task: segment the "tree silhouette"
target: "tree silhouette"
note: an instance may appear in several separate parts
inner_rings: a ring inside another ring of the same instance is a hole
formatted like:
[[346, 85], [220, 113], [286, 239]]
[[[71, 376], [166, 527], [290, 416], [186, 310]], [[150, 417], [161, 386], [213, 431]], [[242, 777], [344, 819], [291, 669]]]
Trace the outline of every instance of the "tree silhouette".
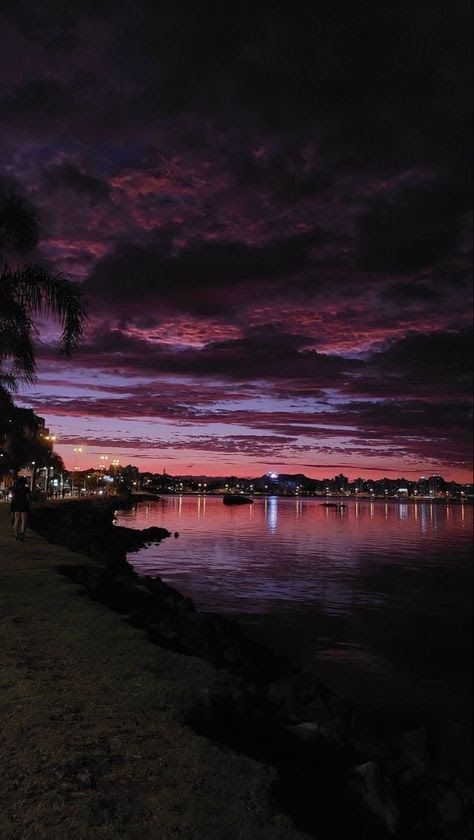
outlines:
[[[34, 382], [36, 377], [36, 361], [33, 339], [38, 330], [35, 318], [43, 316], [52, 318], [61, 325], [60, 350], [67, 355], [74, 349], [84, 331], [86, 319], [86, 305], [80, 288], [63, 275], [53, 275], [43, 268], [26, 261], [37, 245], [40, 230], [36, 211], [29, 202], [13, 190], [5, 190], [0, 188], [0, 260], [3, 264], [0, 268], [0, 389], [14, 390], [19, 381]], [[11, 254], [19, 263], [13, 266], [8, 258]]]

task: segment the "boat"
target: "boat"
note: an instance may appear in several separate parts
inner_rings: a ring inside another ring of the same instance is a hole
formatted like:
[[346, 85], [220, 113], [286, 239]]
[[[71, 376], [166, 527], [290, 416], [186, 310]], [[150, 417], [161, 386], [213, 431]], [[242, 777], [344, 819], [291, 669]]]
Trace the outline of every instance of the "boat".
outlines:
[[329, 502], [325, 502], [320, 505], [329, 508], [339, 509], [344, 509], [348, 506], [346, 504], [342, 503]]
[[224, 504], [231, 505], [252, 504], [254, 500], [250, 498], [243, 495], [232, 494], [227, 492], [223, 497]]

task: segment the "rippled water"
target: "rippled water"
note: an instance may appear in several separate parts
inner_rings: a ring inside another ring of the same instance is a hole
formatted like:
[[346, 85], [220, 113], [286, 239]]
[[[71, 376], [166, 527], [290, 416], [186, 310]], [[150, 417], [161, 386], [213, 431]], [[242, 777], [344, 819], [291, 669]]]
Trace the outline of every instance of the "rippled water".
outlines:
[[357, 696], [381, 699], [391, 695], [399, 702], [457, 707], [467, 702], [469, 691], [472, 588], [472, 540], [473, 512], [471, 506], [348, 500], [343, 510], [324, 507], [320, 499], [257, 498], [251, 506], [227, 507], [219, 497], [168, 497], [161, 502], [143, 503], [133, 510], [119, 514], [117, 523], [142, 529], [156, 524], [180, 535], [130, 555], [129, 560], [140, 573], [159, 576], [185, 594], [191, 596], [199, 609], [237, 615], [255, 637], [270, 643], [307, 667], [313, 668], [336, 687], [350, 690]]

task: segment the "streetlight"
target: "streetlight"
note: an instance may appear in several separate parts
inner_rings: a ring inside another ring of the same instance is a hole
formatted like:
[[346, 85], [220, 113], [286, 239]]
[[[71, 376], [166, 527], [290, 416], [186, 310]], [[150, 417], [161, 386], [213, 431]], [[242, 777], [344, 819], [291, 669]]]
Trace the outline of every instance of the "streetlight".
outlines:
[[74, 447], [73, 452], [74, 450], [75, 456], [75, 463], [74, 470], [77, 471], [78, 467], [78, 454], [81, 453], [82, 453], [83, 449], [82, 447]]
[[48, 479], [48, 470], [49, 470], [48, 466], [44, 466], [46, 467], [41, 467], [39, 468], [40, 470], [43, 469], [45, 470], [44, 485], [44, 492], [47, 493]]
[[[75, 454], [75, 460], [74, 471], [78, 471], [78, 456], [81, 452], [82, 454], [83, 448], [81, 447], [74, 447], [73, 450]], [[71, 495], [73, 495], [74, 485], [74, 475], [73, 473], [71, 484]]]
[[31, 470], [30, 493], [31, 491], [32, 493], [34, 485], [35, 465], [35, 461], [32, 461], [31, 464], [32, 469]]

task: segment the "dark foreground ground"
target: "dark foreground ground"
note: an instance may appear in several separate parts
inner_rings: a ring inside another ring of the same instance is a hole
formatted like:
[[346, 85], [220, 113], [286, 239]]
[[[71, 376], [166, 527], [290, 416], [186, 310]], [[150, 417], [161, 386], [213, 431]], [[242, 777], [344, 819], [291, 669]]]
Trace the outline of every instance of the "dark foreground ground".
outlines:
[[[191, 603], [166, 585], [135, 576], [123, 558], [140, 536], [114, 527], [96, 506], [52, 505], [35, 513], [35, 527], [56, 544], [30, 531], [24, 544], [12, 540], [6, 504], [0, 505], [0, 833], [2, 840], [45, 838], [148, 838], [152, 840], [299, 840], [340, 836], [348, 840], [468, 840], [471, 836], [472, 790], [445, 762], [422, 721], [394, 721], [376, 709], [363, 712], [254, 643], [247, 643], [238, 626], [215, 616], [197, 613]], [[64, 541], [82, 553], [64, 548]]]
[[298, 840], [303, 837], [273, 805], [268, 791], [275, 774], [269, 767], [216, 745], [195, 733], [185, 722], [188, 709], [212, 690], [220, 674], [206, 662], [151, 645], [143, 632], [124, 623], [122, 616], [85, 597], [84, 590], [56, 573], [55, 565], [90, 562], [65, 548], [52, 544], [30, 531], [24, 544], [12, 540], [6, 504], [0, 505], [0, 837], [4, 840], [119, 838], [202, 840]]

